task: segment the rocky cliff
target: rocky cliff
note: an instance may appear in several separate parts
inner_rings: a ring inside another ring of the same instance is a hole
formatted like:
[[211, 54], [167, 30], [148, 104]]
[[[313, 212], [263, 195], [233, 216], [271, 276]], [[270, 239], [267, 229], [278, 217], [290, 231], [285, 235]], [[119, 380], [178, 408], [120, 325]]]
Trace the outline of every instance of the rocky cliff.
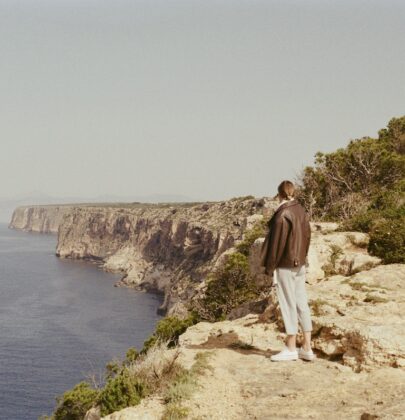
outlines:
[[[363, 304], [363, 314], [358, 310], [362, 305], [359, 298], [359, 307], [352, 312], [348, 307], [346, 311], [346, 328], [351, 324], [354, 329], [360, 322], [366, 327], [362, 340], [355, 333], [350, 337], [338, 337], [316, 336], [314, 346], [317, 357], [312, 363], [301, 360], [290, 362], [272, 362], [269, 357], [281, 350], [285, 336], [276, 323], [254, 314], [249, 314], [242, 318], [213, 323], [201, 322], [189, 328], [180, 338], [178, 349], [168, 349], [167, 353], [180, 350], [179, 362], [189, 370], [198, 351], [210, 353], [210, 369], [198, 378], [198, 390], [182, 401], [182, 408], [188, 413], [186, 418], [211, 420], [302, 419], [358, 419], [362, 420], [403, 418], [405, 403], [403, 397], [405, 390], [405, 369], [396, 363], [388, 364], [375, 359], [364, 369], [358, 370], [346, 365], [344, 359], [326, 357], [316, 344], [322, 340], [336, 345], [340, 340], [343, 349], [350, 341], [352, 346], [358, 346], [365, 359], [370, 362], [369, 354], [382, 352], [375, 338], [378, 330], [380, 331], [380, 344], [386, 341], [384, 350], [387, 360], [398, 357], [401, 339], [403, 352], [404, 334], [392, 336], [390, 311], [399, 312], [389, 305], [382, 308], [380, 313], [387, 312], [384, 318], [367, 320], [368, 314], [372, 313], [378, 303], [367, 302]], [[126, 408], [106, 416], [102, 420], [146, 420], [167, 419], [166, 413], [167, 402], [164, 395], [158, 393], [142, 400], [138, 406]], [[391, 273], [398, 275], [398, 280], [404, 280], [404, 264], [403, 267], [392, 267]], [[85, 420], [99, 420], [100, 416], [91, 409]], [[381, 273], [375, 270], [369, 278], [377, 279]], [[367, 338], [367, 334], [374, 330], [374, 336]], [[314, 289], [310, 287], [310, 296]], [[328, 323], [333, 324], [333, 317]], [[364, 271], [363, 280], [367, 277]]]
[[[309, 365], [301, 361], [287, 364], [270, 363], [269, 356], [282, 348], [285, 335], [275, 289], [271, 288], [260, 298], [263, 302], [248, 302], [233, 310], [228, 320], [214, 323], [201, 322], [191, 327], [180, 337], [181, 362], [187, 369], [198, 351], [212, 351], [211, 370], [200, 378], [200, 390], [185, 403], [192, 417], [208, 419], [232, 419], [283, 418], [288, 416], [296, 418], [399, 418], [404, 410], [403, 398], [405, 378], [405, 299], [404, 294], [405, 264], [381, 265], [379, 259], [367, 253], [368, 235], [360, 232], [341, 232], [337, 223], [311, 222], [312, 235], [308, 258], [307, 287], [313, 322], [312, 346], [318, 357], [315, 363]], [[96, 260], [106, 270], [123, 273], [121, 284], [144, 289], [161, 291], [166, 296], [160, 311], [180, 315], [185, 313], [187, 302], [204, 292], [207, 274], [236, 250], [235, 246], [246, 237], [246, 232], [264, 218], [270, 217], [277, 203], [267, 198], [242, 197], [220, 202], [178, 204], [114, 204], [59, 206], [35, 206], [15, 209], [10, 227], [39, 232], [58, 232], [57, 255], [63, 258]], [[164, 397], [157, 395], [142, 401], [140, 405], [108, 416], [108, 420], [153, 419], [161, 418], [165, 405]], [[249, 249], [249, 265], [253, 280], [260, 284], [269, 281], [259, 264], [260, 249], [264, 238], [258, 238]]]
[[16, 208], [13, 213], [9, 228], [14, 229], [18, 229], [31, 232], [50, 233], [57, 233], [60, 224], [65, 214], [72, 210], [73, 206], [71, 205], [36, 205], [34, 206], [21, 206]]
[[277, 203], [266, 198], [256, 198], [249, 196], [218, 202], [197, 203], [147, 204], [136, 204], [124, 206], [99, 206], [75, 207], [67, 212], [60, 225], [58, 235], [57, 255], [63, 258], [75, 258], [99, 261], [107, 271], [123, 273], [121, 284], [151, 290], [162, 291], [166, 297], [160, 311], [179, 315], [185, 312], [184, 303], [188, 301], [222, 254], [243, 237], [243, 233], [258, 219], [270, 214]]
[[[198, 390], [181, 400], [181, 407], [187, 414], [187, 418], [232, 420], [237, 419], [281, 419], [285, 418], [304, 419], [395, 419], [404, 417], [405, 407], [405, 301], [404, 287], [405, 277], [405, 264], [390, 264], [361, 269], [355, 273], [331, 274], [315, 280], [307, 287], [314, 327], [312, 339], [312, 346], [317, 356], [316, 361], [270, 362], [270, 356], [281, 350], [286, 336], [281, 319], [275, 291], [269, 293], [267, 309], [261, 314], [249, 314], [235, 319], [212, 323], [200, 322], [190, 327], [181, 335], [177, 349], [167, 349], [167, 353], [181, 351], [179, 360], [186, 369], [190, 368], [198, 352], [210, 353], [210, 368], [198, 378]], [[167, 400], [164, 394], [157, 393], [142, 400], [138, 406], [126, 408], [102, 418], [108, 420], [167, 419]], [[334, 235], [341, 236], [339, 232], [329, 233], [321, 230], [325, 243]], [[90, 410], [85, 420], [101, 419], [95, 411]], [[298, 346], [302, 341], [302, 334], [298, 335]], [[253, 255], [251, 263], [254, 270], [255, 259]], [[322, 239], [315, 236], [319, 246]], [[347, 264], [343, 263], [341, 267], [346, 270]]]

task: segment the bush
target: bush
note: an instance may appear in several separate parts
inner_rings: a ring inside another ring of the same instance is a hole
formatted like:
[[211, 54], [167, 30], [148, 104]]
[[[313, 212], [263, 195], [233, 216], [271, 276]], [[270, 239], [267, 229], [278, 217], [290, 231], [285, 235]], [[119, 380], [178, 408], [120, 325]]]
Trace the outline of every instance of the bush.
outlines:
[[373, 255], [380, 257], [384, 263], [401, 263], [405, 262], [405, 192], [405, 182], [401, 181], [396, 184], [392, 190], [380, 192], [373, 199], [367, 210], [346, 221], [342, 226], [342, 230], [357, 230], [369, 233], [370, 239], [368, 246], [368, 252]]
[[127, 365], [132, 363], [135, 362], [139, 355], [139, 352], [133, 347], [132, 347], [128, 349], [126, 353], [126, 358], [124, 363]]
[[53, 415], [54, 420], [82, 420], [86, 413], [95, 403], [100, 392], [94, 389], [86, 382], [80, 382], [71, 389], [67, 391], [61, 396], [57, 397], [57, 407]]
[[167, 346], [173, 347], [177, 344], [179, 336], [191, 325], [199, 321], [195, 313], [191, 313], [186, 319], [180, 319], [176, 317], [167, 317], [158, 322], [155, 332], [145, 343], [141, 353], [134, 348], [129, 348], [123, 361], [115, 360], [107, 363], [105, 378], [106, 382], [102, 388], [98, 390], [91, 388], [89, 384], [85, 382], [80, 383], [57, 399], [58, 405], [54, 413], [49, 419], [56, 420], [81, 420], [92, 406], [98, 406], [102, 416], [127, 407], [137, 405], [144, 397], [167, 387], [183, 370], [177, 361], [179, 355], [178, 351], [167, 353]]
[[320, 220], [337, 221], [341, 223], [341, 230], [354, 230], [370, 233], [370, 241], [367, 249], [371, 254], [380, 257], [384, 263], [405, 262], [405, 229], [403, 228], [405, 219], [405, 116], [400, 118], [393, 118], [388, 124], [387, 128], [379, 131], [379, 139], [365, 138], [350, 141], [349, 145], [334, 152], [326, 154], [319, 152], [315, 155], [315, 166], [305, 168], [299, 180], [299, 198], [313, 217]]
[[249, 230], [245, 232], [243, 241], [239, 243], [236, 247], [237, 251], [246, 256], [248, 256], [251, 248], [256, 239], [265, 236], [266, 230], [267, 222], [263, 217], [263, 219], [255, 223], [253, 227]]
[[247, 256], [239, 252], [235, 252], [229, 256], [226, 262], [223, 266], [217, 268], [207, 277], [207, 286], [205, 294], [202, 298], [195, 302], [195, 308], [201, 318], [211, 321], [225, 319], [226, 315], [233, 309], [245, 302], [256, 299], [260, 292], [249, 274], [249, 266]]
[[154, 333], [145, 341], [141, 353], [145, 353], [154, 345], [159, 341], [167, 342], [169, 347], [175, 346], [178, 342], [178, 337], [185, 332], [188, 327], [198, 322], [198, 317], [196, 313], [191, 313], [187, 318], [181, 319], [175, 316], [170, 316], [164, 318], [158, 322]]
[[381, 258], [384, 263], [405, 263], [405, 218], [403, 215], [401, 218], [395, 219], [384, 219], [376, 223], [370, 233], [370, 241], [368, 247], [368, 251], [372, 254]]
[[147, 391], [144, 384], [135, 377], [129, 374], [126, 368], [121, 373], [110, 379], [108, 381], [98, 397], [97, 402], [100, 407], [101, 415], [104, 416], [121, 409], [139, 404], [140, 400], [147, 394]]
[[334, 220], [349, 219], [365, 210], [376, 195], [383, 191], [392, 190], [394, 186], [403, 180], [405, 175], [405, 157], [404, 153], [405, 131], [405, 116], [400, 118], [393, 118], [389, 123], [387, 129], [380, 130], [378, 139], [367, 137], [350, 141], [346, 148], [340, 148], [334, 152], [328, 153], [316, 152], [314, 167], [305, 167], [299, 179], [299, 196], [312, 217], [324, 220]]

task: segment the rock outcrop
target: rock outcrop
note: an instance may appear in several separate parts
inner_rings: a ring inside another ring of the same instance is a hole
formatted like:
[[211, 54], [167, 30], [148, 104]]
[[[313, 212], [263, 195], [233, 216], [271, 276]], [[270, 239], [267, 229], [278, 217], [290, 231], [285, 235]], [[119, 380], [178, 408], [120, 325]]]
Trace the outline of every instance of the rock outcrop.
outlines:
[[314, 315], [313, 345], [328, 357], [335, 360], [341, 360], [343, 364], [350, 366], [356, 371], [365, 370], [378, 366], [405, 367], [405, 264], [382, 265], [367, 271], [363, 271], [349, 277], [337, 275], [308, 288], [309, 296]]
[[16, 208], [13, 213], [11, 221], [9, 224], [9, 228], [22, 230], [30, 232], [49, 233], [57, 233], [59, 226], [61, 223], [65, 214], [72, 210], [73, 206], [71, 205], [36, 205], [34, 206], [21, 206]]
[[[313, 322], [312, 346], [317, 356], [314, 362], [299, 361], [274, 363], [269, 360], [271, 355], [281, 350], [286, 336], [277, 302], [275, 288], [270, 289], [267, 298], [267, 308], [262, 314], [251, 314], [235, 319], [212, 323], [200, 322], [190, 327], [179, 337], [180, 360], [184, 367], [190, 368], [196, 352], [211, 352], [210, 369], [198, 379], [198, 391], [181, 404], [188, 410], [189, 418], [230, 420], [239, 419], [272, 419], [293, 418], [332, 419], [353, 418], [357, 419], [402, 418], [405, 411], [404, 395], [405, 391], [405, 264], [374, 265], [374, 261], [362, 270], [345, 271], [343, 264], [334, 268], [347, 274], [324, 274], [322, 278], [315, 278], [307, 287]], [[127, 408], [107, 416], [104, 420], [160, 419], [165, 411], [165, 401], [159, 394], [142, 401], [139, 406]], [[333, 244], [344, 249], [339, 258], [344, 262], [346, 249], [352, 254], [364, 254], [365, 235], [355, 233], [323, 232], [326, 249], [329, 243], [325, 238], [334, 239]], [[259, 240], [252, 246], [251, 263], [252, 272], [256, 271], [256, 281], [260, 281], [260, 268], [255, 265]], [[299, 333], [297, 345], [301, 345], [302, 337]], [[320, 252], [318, 262], [324, 260]], [[330, 256], [325, 258], [328, 264]]]
[[[197, 352], [211, 352], [210, 362], [211, 368], [198, 379], [198, 391], [181, 404], [189, 410], [187, 418], [195, 418], [207, 420], [264, 419], [303, 418], [322, 419], [353, 419], [402, 418], [405, 407], [403, 396], [405, 389], [405, 371], [394, 367], [378, 366], [370, 370], [357, 373], [340, 361], [333, 361], [323, 358], [322, 352], [317, 351], [318, 357], [313, 363], [300, 360], [292, 362], [270, 362], [270, 356], [282, 348], [284, 335], [278, 329], [275, 323], [261, 322], [259, 315], [248, 315], [237, 320], [212, 323], [199, 323], [191, 327], [180, 337], [181, 361], [184, 367], [189, 368]], [[164, 411], [164, 400], [158, 394], [142, 401], [140, 405], [116, 412], [104, 418], [106, 420], [121, 420], [160, 419]]]
[[[313, 319], [313, 346], [329, 359], [338, 360], [357, 371], [367, 370], [375, 366], [405, 367], [405, 264], [379, 265], [379, 259], [368, 255], [363, 248], [367, 236], [358, 232], [334, 232], [314, 235], [312, 247], [312, 262], [307, 269], [307, 291]], [[258, 263], [258, 256], [261, 240], [257, 240], [252, 248], [251, 259], [251, 267], [258, 284], [264, 280]], [[282, 328], [282, 321], [275, 293], [269, 295], [267, 313]], [[334, 247], [339, 247], [340, 251], [334, 262], [332, 270], [330, 262]], [[332, 243], [332, 254], [328, 249]]]
[[[314, 284], [332, 275], [338, 274], [349, 275], [372, 268], [380, 264], [381, 260], [377, 257], [372, 256], [368, 254], [367, 249], [369, 238], [366, 233], [358, 232], [345, 232], [337, 231], [338, 225], [334, 223], [311, 222], [311, 240], [308, 255], [308, 261], [307, 280], [309, 284]], [[263, 272], [263, 268], [259, 265], [260, 255], [260, 251], [264, 238], [260, 238], [255, 241], [252, 247], [250, 254], [250, 265], [252, 273], [259, 279]]]

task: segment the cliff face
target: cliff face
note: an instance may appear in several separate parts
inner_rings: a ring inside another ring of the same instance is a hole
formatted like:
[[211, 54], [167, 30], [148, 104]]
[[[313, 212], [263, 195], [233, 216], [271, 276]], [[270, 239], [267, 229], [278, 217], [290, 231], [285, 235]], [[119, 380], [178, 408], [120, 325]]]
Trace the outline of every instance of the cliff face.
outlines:
[[45, 205], [43, 206], [21, 206], [16, 208], [13, 213], [9, 228], [22, 230], [31, 232], [50, 233], [57, 233], [60, 224], [65, 214], [72, 210], [72, 205]]
[[150, 204], [137, 204], [118, 207], [100, 206], [76, 207], [67, 212], [60, 225], [58, 236], [57, 255], [63, 258], [75, 258], [101, 261], [105, 270], [123, 273], [122, 284], [164, 292], [165, 298], [160, 311], [179, 314], [186, 312], [184, 305], [222, 254], [242, 238], [243, 233], [260, 215], [270, 211], [276, 203], [265, 198], [257, 199], [247, 197], [212, 203], [184, 204], [180, 203], [156, 205]]
[[[345, 418], [371, 419], [378, 418], [402, 418], [405, 411], [405, 399], [397, 397], [405, 393], [405, 264], [380, 265], [378, 259], [367, 254], [368, 234], [336, 231], [337, 225], [330, 223], [312, 223], [312, 236], [307, 275], [307, 290], [313, 325], [311, 344], [317, 357], [313, 362], [302, 361], [274, 363], [269, 360], [271, 355], [283, 349], [286, 336], [275, 288], [266, 293], [267, 307], [260, 315], [251, 313], [249, 305], [240, 308], [236, 317], [218, 322], [200, 322], [188, 328], [179, 338], [178, 347], [159, 354], [159, 361], [179, 351], [177, 360], [185, 369], [190, 369], [197, 353], [202, 352], [209, 356], [209, 369], [198, 376], [198, 390], [179, 402], [180, 406], [187, 414], [187, 418], [221, 419], [226, 420], [243, 419], [292, 418], [340, 419]], [[102, 418], [102, 420], [128, 420], [144, 418], [165, 418], [168, 408], [166, 401], [158, 392], [142, 400], [139, 405], [126, 408]], [[259, 265], [260, 248], [264, 238], [258, 238], [250, 250], [250, 269], [256, 281], [261, 282], [262, 269]], [[98, 419], [96, 407], [85, 415], [85, 420]], [[302, 335], [298, 334], [298, 347], [302, 342]], [[240, 312], [247, 309], [245, 316]], [[230, 255], [231, 248], [224, 256]], [[335, 407], [336, 414], [330, 410]]]

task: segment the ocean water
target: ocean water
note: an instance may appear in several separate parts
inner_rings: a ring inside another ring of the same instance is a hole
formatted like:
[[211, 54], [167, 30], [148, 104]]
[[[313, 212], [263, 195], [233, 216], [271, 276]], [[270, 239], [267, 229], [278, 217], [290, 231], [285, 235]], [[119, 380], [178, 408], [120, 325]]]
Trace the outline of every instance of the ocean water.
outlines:
[[161, 302], [161, 297], [153, 294], [138, 292], [131, 289], [113, 287], [119, 276], [104, 272], [93, 263], [60, 259], [55, 256], [56, 235], [49, 235], [9, 230], [6, 224], [0, 224], [0, 418], [9, 420], [36, 419], [41, 415], [50, 414], [55, 406], [55, 397], [90, 375], [100, 376], [106, 363], [116, 357], [123, 358], [127, 349], [134, 346], [140, 348], [145, 340], [151, 333], [160, 317], [156, 311]]

